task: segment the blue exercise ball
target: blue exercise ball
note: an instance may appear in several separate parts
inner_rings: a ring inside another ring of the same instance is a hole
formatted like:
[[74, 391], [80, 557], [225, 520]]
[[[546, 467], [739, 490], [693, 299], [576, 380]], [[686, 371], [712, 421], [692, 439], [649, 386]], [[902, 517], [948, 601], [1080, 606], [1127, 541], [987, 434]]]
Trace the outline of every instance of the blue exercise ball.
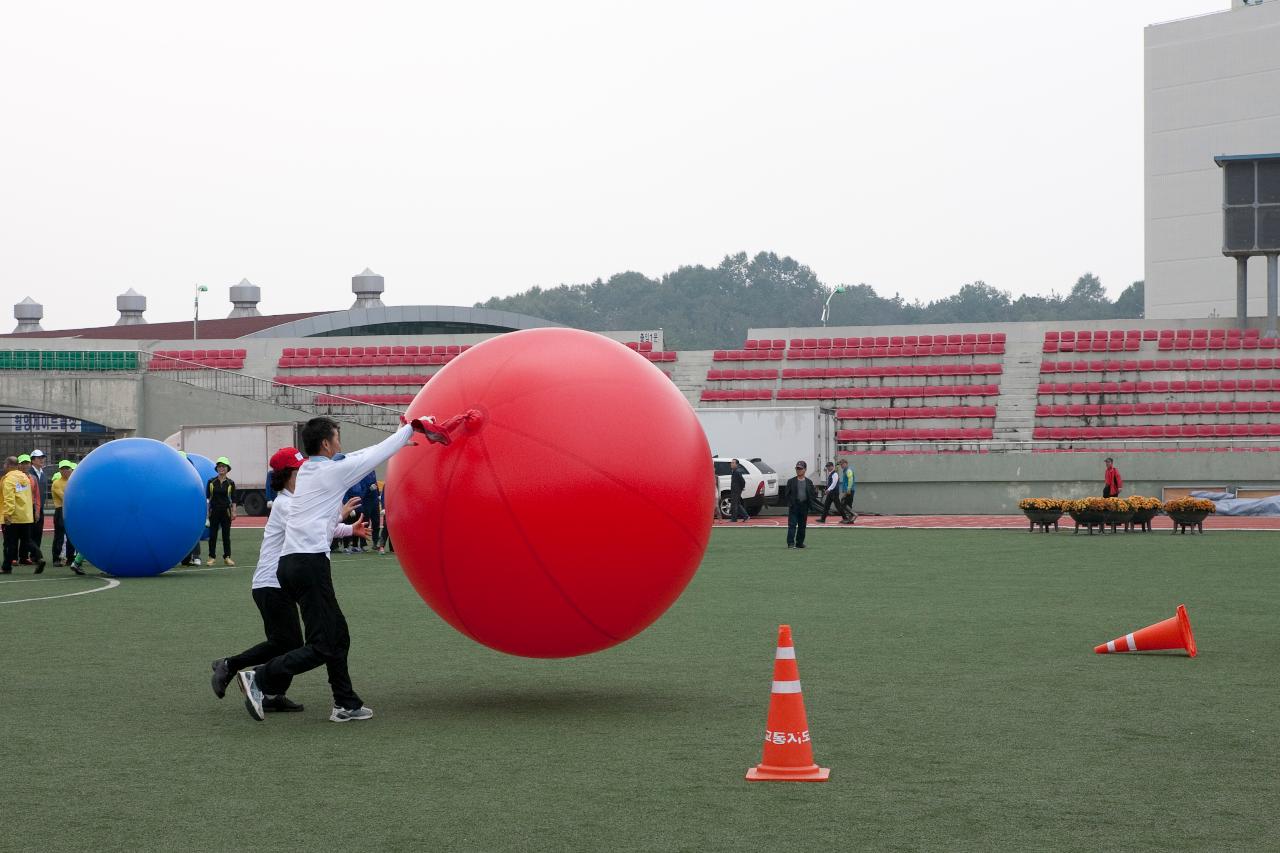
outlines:
[[203, 531], [206, 508], [203, 483], [196, 469], [179, 452], [161, 442], [143, 438], [116, 439], [98, 447], [82, 460], [69, 480], [64, 497], [64, 523], [69, 537], [92, 564], [109, 574], [122, 577], [157, 576], [188, 555]]
[[[186, 453], [186, 457], [189, 463], [195, 468], [201, 479], [202, 489], [206, 489], [208, 482], [217, 476], [215, 463], [207, 457], [194, 453]], [[210, 533], [210, 528], [205, 524], [199, 537], [199, 541], [207, 541]]]

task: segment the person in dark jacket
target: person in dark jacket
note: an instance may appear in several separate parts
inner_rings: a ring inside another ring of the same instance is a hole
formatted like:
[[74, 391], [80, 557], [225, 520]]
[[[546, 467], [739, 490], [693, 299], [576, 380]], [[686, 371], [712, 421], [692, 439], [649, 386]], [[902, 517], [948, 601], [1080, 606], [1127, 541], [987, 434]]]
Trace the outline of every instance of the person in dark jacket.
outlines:
[[231, 470], [229, 459], [224, 456], [217, 459], [215, 465], [216, 476], [208, 481], [206, 488], [210, 534], [209, 541], [209, 566], [213, 565], [216, 558], [216, 547], [219, 531], [222, 536], [224, 565], [229, 566], [236, 566], [231, 554], [230, 537], [232, 519], [234, 515], [235, 483], [228, 476]]
[[787, 548], [805, 548], [805, 539], [807, 527], [807, 518], [811, 503], [815, 498], [815, 488], [813, 483], [807, 479], [807, 463], [803, 460], [796, 462], [796, 476], [787, 481], [784, 494], [784, 500], [788, 507]]
[[731, 459], [730, 464], [730, 522], [745, 521], [749, 520], [750, 516], [743, 506], [742, 497], [746, 484], [744, 473], [737, 459]]
[[378, 542], [380, 531], [380, 507], [378, 483], [376, 472], [370, 471], [355, 488], [361, 501], [360, 512], [368, 522], [371, 529], [371, 537], [367, 546], [363, 540], [357, 539], [357, 547], [362, 551], [367, 550], [371, 552], [375, 550], [374, 545]]

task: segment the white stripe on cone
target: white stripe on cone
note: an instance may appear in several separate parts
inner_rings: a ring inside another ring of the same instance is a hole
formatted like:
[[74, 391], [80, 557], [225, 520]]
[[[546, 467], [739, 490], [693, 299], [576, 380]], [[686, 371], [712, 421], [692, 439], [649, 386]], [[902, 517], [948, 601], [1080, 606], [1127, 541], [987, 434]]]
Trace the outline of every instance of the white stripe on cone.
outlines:
[[778, 647], [776, 651], [775, 659], [795, 659], [796, 656], [794, 647]]
[[1112, 653], [1116, 651], [1115, 646], [1115, 641], [1108, 641], [1106, 645], [1108, 653]]
[[799, 680], [791, 681], [775, 681], [772, 682], [772, 693], [779, 694], [792, 694], [801, 693], [801, 684]]
[[1133, 633], [1130, 633], [1126, 635], [1125, 639], [1128, 645], [1129, 651], [1137, 651]]

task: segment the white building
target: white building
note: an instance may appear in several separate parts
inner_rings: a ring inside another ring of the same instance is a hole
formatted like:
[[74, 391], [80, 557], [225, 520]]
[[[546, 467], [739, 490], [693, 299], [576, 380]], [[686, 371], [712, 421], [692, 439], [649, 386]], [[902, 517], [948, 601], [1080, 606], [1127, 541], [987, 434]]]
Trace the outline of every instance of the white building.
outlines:
[[[1280, 0], [1233, 0], [1232, 8], [1222, 12], [1151, 26], [1145, 32], [1145, 316], [1152, 320], [1236, 315], [1236, 262], [1223, 255], [1222, 172], [1213, 157], [1280, 152]], [[1261, 257], [1249, 261], [1248, 313], [1252, 317], [1266, 316], [1266, 261]]]

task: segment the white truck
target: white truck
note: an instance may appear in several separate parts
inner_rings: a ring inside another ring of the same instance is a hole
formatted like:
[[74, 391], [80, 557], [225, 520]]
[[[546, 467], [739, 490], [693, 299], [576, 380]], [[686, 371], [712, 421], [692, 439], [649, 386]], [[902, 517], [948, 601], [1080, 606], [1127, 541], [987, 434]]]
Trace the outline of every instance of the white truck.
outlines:
[[239, 498], [247, 515], [259, 516], [267, 514], [267, 489], [268, 459], [276, 449], [286, 446], [300, 447], [299, 431], [302, 424], [291, 422], [215, 425], [185, 425], [176, 433], [165, 439], [165, 443], [181, 451], [200, 454], [212, 460], [224, 455], [231, 461], [233, 470], [230, 478], [235, 481]]
[[805, 460], [810, 479], [817, 484], [823, 483], [823, 464], [836, 458], [836, 422], [834, 409], [810, 406], [806, 407], [769, 407], [697, 408], [695, 413], [706, 434], [713, 456], [763, 460], [768, 466], [778, 472], [779, 488], [791, 477], [797, 460]]

